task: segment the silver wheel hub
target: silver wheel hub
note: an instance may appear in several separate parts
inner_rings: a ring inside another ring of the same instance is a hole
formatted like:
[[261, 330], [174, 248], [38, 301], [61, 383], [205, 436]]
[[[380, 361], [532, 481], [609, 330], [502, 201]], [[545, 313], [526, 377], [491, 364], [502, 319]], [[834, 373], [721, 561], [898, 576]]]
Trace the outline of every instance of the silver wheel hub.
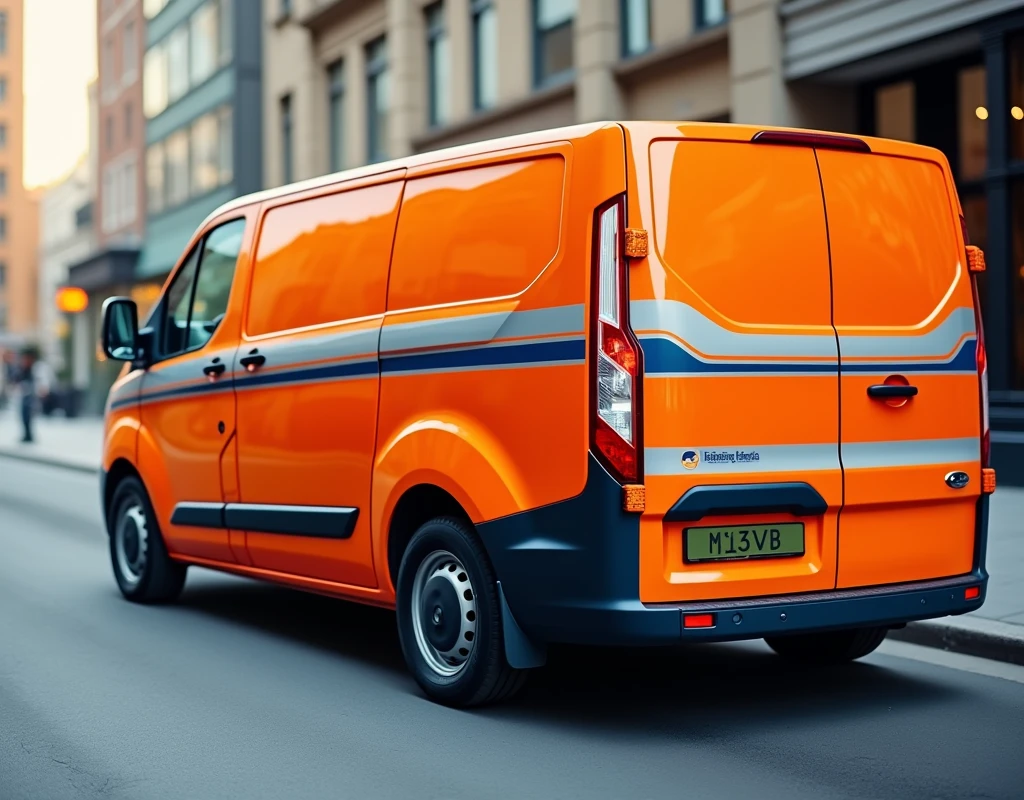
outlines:
[[475, 643], [477, 624], [477, 605], [475, 592], [466, 570], [457, 557], [447, 551], [439, 550], [431, 553], [421, 562], [415, 574], [411, 596], [412, 622], [417, 646], [421, 655], [433, 671], [444, 678], [459, 674], [471, 656]]
[[115, 550], [118, 570], [124, 582], [130, 586], [136, 586], [141, 579], [146, 565], [148, 554], [148, 527], [144, 509], [137, 503], [125, 509], [118, 521], [114, 534], [115, 538]]

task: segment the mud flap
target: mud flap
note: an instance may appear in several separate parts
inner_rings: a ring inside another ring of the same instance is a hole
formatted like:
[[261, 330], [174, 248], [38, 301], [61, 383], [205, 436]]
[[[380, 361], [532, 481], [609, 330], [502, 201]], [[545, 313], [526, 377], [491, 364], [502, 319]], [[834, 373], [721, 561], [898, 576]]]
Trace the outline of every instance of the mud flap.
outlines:
[[522, 631], [511, 612], [506, 600], [501, 583], [496, 581], [500, 600], [502, 623], [506, 659], [509, 665], [516, 669], [527, 669], [541, 667], [546, 663], [547, 654], [545, 647], [534, 642]]

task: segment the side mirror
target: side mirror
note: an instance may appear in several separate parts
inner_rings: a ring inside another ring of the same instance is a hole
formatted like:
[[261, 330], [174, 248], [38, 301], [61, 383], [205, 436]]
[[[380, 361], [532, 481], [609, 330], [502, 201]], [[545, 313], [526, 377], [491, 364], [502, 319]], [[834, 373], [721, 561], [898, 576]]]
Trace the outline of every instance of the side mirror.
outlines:
[[140, 355], [137, 305], [133, 300], [123, 297], [110, 297], [103, 304], [102, 338], [103, 350], [111, 359], [121, 361], [135, 361]]

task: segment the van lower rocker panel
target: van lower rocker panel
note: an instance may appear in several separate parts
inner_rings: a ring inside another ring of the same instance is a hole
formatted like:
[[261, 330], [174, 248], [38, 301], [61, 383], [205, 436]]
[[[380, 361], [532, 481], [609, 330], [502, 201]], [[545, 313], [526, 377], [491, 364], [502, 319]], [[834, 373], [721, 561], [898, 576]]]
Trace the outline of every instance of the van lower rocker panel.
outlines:
[[352, 536], [358, 515], [358, 508], [317, 506], [233, 503], [200, 503], [184, 502], [176, 505], [170, 521], [176, 525], [242, 530], [250, 532], [321, 538], [346, 539]]

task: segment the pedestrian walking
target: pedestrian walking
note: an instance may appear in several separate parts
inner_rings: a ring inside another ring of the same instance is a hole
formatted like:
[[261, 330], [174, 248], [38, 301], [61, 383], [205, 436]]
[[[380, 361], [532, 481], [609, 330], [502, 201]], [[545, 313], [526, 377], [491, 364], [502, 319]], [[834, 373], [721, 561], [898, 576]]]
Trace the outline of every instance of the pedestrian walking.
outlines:
[[15, 380], [20, 400], [20, 406], [23, 429], [22, 443], [30, 443], [34, 441], [32, 425], [37, 406], [41, 399], [47, 396], [51, 388], [51, 382], [49, 376], [49, 371], [33, 350], [27, 350], [22, 353]]

